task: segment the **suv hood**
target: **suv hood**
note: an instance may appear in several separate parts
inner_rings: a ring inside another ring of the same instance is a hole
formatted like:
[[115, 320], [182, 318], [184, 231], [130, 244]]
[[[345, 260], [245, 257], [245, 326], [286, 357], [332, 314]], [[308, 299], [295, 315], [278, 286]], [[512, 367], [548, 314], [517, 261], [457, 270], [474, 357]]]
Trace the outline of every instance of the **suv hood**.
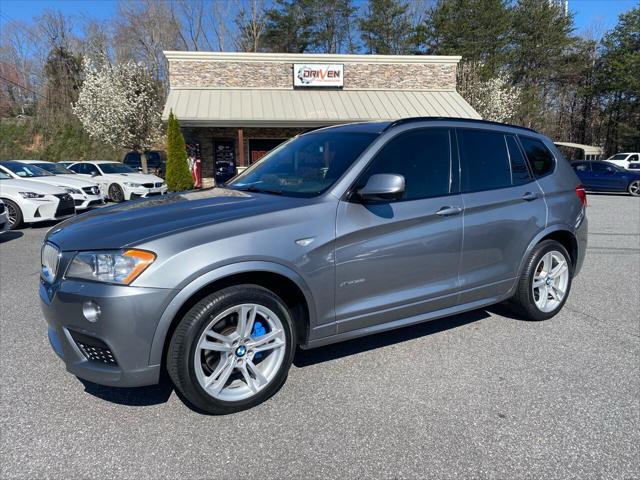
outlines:
[[213, 188], [206, 190], [167, 195], [163, 197], [129, 202], [91, 211], [75, 217], [61, 223], [50, 230], [45, 239], [59, 246], [63, 251], [115, 249], [138, 245], [153, 238], [228, 221], [295, 207], [309, 200], [265, 194], [256, 194], [220, 188]]

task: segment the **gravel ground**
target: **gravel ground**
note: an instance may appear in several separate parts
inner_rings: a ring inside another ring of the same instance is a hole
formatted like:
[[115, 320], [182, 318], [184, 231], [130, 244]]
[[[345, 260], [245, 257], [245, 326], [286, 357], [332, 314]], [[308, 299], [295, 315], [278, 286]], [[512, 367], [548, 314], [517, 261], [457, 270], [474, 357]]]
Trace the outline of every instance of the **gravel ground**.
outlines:
[[640, 478], [640, 201], [623, 195], [589, 195], [590, 243], [586, 262], [564, 310], [549, 322], [533, 323], [511, 319], [501, 308], [492, 308], [316, 350], [298, 353], [287, 383], [275, 397], [253, 410], [226, 417], [203, 416], [186, 407], [168, 385], [135, 389], [113, 389], [82, 382], [65, 372], [63, 365], [49, 347], [38, 301], [39, 246], [48, 226], [6, 234], [0, 241], [0, 476], [4, 478], [259, 478], [507, 478]]

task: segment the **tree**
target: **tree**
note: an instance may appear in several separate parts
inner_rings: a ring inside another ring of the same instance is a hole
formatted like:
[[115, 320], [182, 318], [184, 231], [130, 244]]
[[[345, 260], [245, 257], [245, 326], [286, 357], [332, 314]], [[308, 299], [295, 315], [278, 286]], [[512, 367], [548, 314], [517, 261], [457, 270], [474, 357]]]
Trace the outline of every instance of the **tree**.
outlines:
[[460, 64], [458, 74], [458, 91], [485, 120], [504, 122], [510, 121], [516, 113], [519, 102], [520, 90], [513, 86], [506, 71], [499, 72], [493, 77], [487, 78], [481, 73], [486, 71], [484, 65], [472, 62], [465, 62]]
[[564, 55], [574, 40], [571, 36], [573, 28], [573, 16], [566, 13], [562, 7], [555, 3], [538, 0], [519, 0], [513, 11], [512, 45], [510, 55], [510, 68], [514, 83], [522, 89], [520, 107], [515, 120], [524, 126], [546, 130], [547, 120], [545, 113], [550, 112], [552, 99], [556, 89], [556, 75]]
[[602, 54], [598, 67], [598, 87], [606, 102], [605, 112], [607, 116], [605, 146], [608, 153], [614, 153], [621, 150], [629, 150], [640, 151], [640, 12], [640, 6], [620, 16], [617, 26], [602, 39]]
[[415, 35], [414, 29], [408, 15], [409, 5], [399, 0], [368, 0], [365, 16], [360, 17], [358, 23], [361, 37], [367, 52], [371, 54], [405, 54], [410, 53]]
[[265, 50], [283, 53], [302, 53], [309, 50], [312, 45], [314, 15], [312, 8], [313, 0], [275, 0], [273, 7], [266, 11], [266, 25], [263, 37]]
[[477, 73], [484, 79], [496, 77], [505, 64], [511, 26], [511, 14], [506, 0], [439, 0], [428, 12], [425, 21], [418, 26], [417, 37], [419, 43], [423, 44], [428, 54], [443, 55], [461, 55], [464, 61], [472, 62], [476, 66], [482, 67]]
[[193, 189], [194, 185], [192, 177], [187, 160], [187, 155], [185, 142], [181, 132], [178, 120], [172, 112], [170, 112], [167, 127], [167, 158], [166, 173], [165, 177], [169, 191], [180, 191]]
[[73, 107], [73, 111], [80, 120], [84, 128], [90, 135], [113, 147], [137, 151], [142, 154], [142, 170], [146, 172], [146, 158], [144, 151], [150, 149], [160, 137], [161, 127], [159, 88], [143, 64], [132, 61], [116, 65], [105, 63], [101, 68], [95, 68], [90, 61], [85, 61], [85, 79], [80, 92], [78, 100]]
[[262, 37], [265, 31], [266, 21], [264, 5], [264, 0], [251, 0], [247, 9], [244, 5], [240, 6], [237, 14], [235, 20], [236, 27], [238, 32], [235, 38], [235, 45], [237, 50], [244, 52], [257, 52], [261, 50], [262, 44]]

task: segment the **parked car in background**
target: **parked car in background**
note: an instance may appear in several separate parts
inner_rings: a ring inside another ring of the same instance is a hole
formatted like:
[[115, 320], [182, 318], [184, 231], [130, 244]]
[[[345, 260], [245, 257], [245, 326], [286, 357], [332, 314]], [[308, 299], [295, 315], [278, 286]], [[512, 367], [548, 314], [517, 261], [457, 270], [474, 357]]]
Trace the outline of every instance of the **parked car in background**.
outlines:
[[66, 191], [73, 198], [76, 210], [85, 210], [90, 207], [104, 204], [104, 199], [96, 183], [78, 177], [74, 175], [66, 175], [62, 176], [51, 173], [32, 163], [37, 161], [31, 161], [16, 160], [0, 162], [0, 170], [12, 177], [16, 179], [26, 179], [59, 187]]
[[146, 198], [152, 196], [161, 195], [167, 193], [167, 186], [163, 179], [155, 175], [138, 173], [130, 167], [119, 162], [111, 161], [84, 161], [72, 164], [68, 168], [78, 174], [95, 180], [106, 186], [108, 197], [111, 201], [118, 203], [127, 200], [139, 198]]
[[[640, 164], [640, 153], [634, 152], [630, 152], [628, 153], [619, 153], [605, 160], [607, 162], [617, 165], [617, 166], [628, 170], [631, 164]], [[636, 169], [640, 167], [635, 167]]]
[[6, 206], [2, 200], [0, 198], [0, 234], [6, 231], [10, 228], [10, 226], [7, 207]]
[[[60, 165], [68, 169], [68, 167], [74, 163], [77, 163], [77, 161], [59, 161], [61, 162], [56, 162], [57, 165]], [[76, 172], [72, 172], [70, 173], [74, 173]]]
[[73, 198], [64, 189], [44, 183], [31, 180], [16, 179], [0, 169], [0, 197], [6, 208], [10, 229], [18, 229], [24, 222], [31, 223], [63, 219], [76, 214]]
[[584, 161], [582, 162], [574, 162], [572, 166], [583, 184], [586, 190], [600, 192], [627, 192], [633, 196], [640, 196], [640, 171], [627, 170], [618, 166], [608, 162], [598, 161], [590, 162]]
[[215, 171], [215, 179], [216, 185], [221, 185], [237, 175], [237, 170], [235, 162], [231, 161], [217, 161]]
[[[548, 320], [561, 310], [585, 258], [587, 237], [586, 196], [577, 176], [548, 138], [528, 129], [481, 121], [428, 118], [337, 126], [305, 133], [270, 153], [223, 187], [183, 193], [92, 212], [70, 220], [48, 233], [43, 243], [40, 297], [52, 348], [61, 356], [69, 372], [92, 382], [114, 386], [139, 386], [157, 383], [165, 367], [176, 388], [197, 408], [215, 414], [236, 412], [256, 405], [273, 395], [285, 381], [297, 347], [312, 348], [451, 315], [506, 301], [526, 320]], [[397, 389], [412, 379], [399, 375]]]
[[[147, 151], [145, 153], [147, 160], [147, 169], [149, 174], [157, 175], [164, 178], [166, 170], [166, 160], [164, 152], [160, 151]], [[124, 164], [139, 172], [142, 172], [142, 161], [140, 152], [131, 151], [126, 154], [123, 160]]]

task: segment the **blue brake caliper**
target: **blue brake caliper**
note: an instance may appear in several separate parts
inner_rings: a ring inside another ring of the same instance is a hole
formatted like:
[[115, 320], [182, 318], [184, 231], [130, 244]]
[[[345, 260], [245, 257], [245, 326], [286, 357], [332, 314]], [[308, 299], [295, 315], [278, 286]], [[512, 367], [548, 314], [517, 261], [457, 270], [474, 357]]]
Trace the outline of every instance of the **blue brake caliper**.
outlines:
[[[264, 326], [261, 321], [257, 320], [256, 320], [254, 324], [253, 329], [251, 333], [251, 336], [254, 340], [266, 334], [267, 333]], [[254, 360], [260, 360], [263, 356], [263, 352], [257, 352], [254, 356]]]

